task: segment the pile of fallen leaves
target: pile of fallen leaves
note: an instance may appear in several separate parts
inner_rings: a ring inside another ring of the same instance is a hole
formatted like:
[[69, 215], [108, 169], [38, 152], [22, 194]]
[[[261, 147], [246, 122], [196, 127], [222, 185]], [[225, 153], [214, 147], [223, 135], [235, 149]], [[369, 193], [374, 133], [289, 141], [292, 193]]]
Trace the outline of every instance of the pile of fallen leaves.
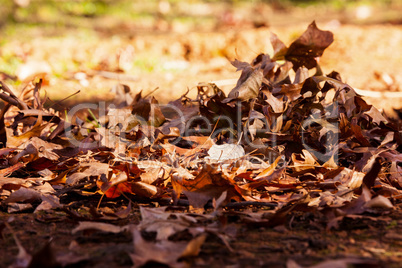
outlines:
[[[389, 119], [373, 106], [368, 104], [335, 72], [324, 76], [317, 60], [333, 41], [333, 33], [319, 30], [313, 22], [299, 38], [287, 47], [274, 35], [270, 36], [275, 55], [260, 54], [250, 63], [237, 61], [231, 62], [242, 74], [228, 96], [214, 84], [199, 83], [197, 100], [190, 99], [185, 95], [175, 101], [161, 106], [155, 98], [144, 97], [139, 93], [132, 97], [128, 88], [122, 85], [115, 87], [120, 97], [112, 104], [95, 106], [96, 112], [85, 113], [92, 105], [73, 107], [64, 117], [50, 107], [45, 109], [40, 94], [41, 81], [33, 81], [18, 98], [7, 85], [1, 82], [0, 98], [5, 101], [0, 117], [0, 192], [1, 210], [10, 214], [21, 212], [58, 211], [80, 223], [73, 233], [93, 229], [114, 233], [130, 231], [133, 235], [134, 250], [130, 256], [135, 266], [140, 266], [150, 261], [175, 266], [185, 265], [185, 259], [198, 254], [207, 234], [214, 234], [230, 249], [230, 233], [225, 233], [225, 225], [235, 217], [235, 223], [269, 227], [286, 224], [295, 213], [311, 213], [318, 216], [327, 229], [336, 228], [345, 216], [365, 214], [382, 215], [393, 208], [402, 198], [402, 140], [400, 124]], [[119, 226], [104, 222], [127, 218], [138, 201], [149, 205], [140, 206], [141, 223]], [[17, 262], [29, 265], [34, 258], [20, 246]], [[56, 258], [61, 265], [73, 264], [81, 258]], [[118, 208], [110, 207], [109, 200], [124, 199], [126, 205]], [[86, 206], [82, 199], [98, 198], [98, 207]], [[170, 237], [185, 230], [187, 238], [172, 242]], [[151, 242], [140, 235], [145, 232], [157, 234]]]

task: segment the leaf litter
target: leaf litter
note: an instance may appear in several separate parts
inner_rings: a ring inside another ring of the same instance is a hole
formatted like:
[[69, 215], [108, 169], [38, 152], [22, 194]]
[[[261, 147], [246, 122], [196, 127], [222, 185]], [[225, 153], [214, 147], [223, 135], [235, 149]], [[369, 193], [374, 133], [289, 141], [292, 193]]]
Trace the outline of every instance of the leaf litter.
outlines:
[[[350, 219], [392, 221], [387, 215], [402, 203], [402, 143], [400, 122], [389, 119], [342, 81], [339, 72], [323, 75], [318, 59], [333, 41], [332, 32], [319, 30], [314, 21], [303, 34], [288, 47], [272, 33], [271, 40], [275, 55], [260, 54], [250, 63], [235, 60], [232, 64], [242, 73], [236, 85], [227, 95], [215, 84], [199, 83], [197, 99], [192, 100], [185, 95], [167, 105], [159, 104], [155, 98], [138, 94], [125, 103], [111, 104], [98, 119], [92, 114], [86, 118], [64, 116], [50, 108], [46, 109], [38, 95], [42, 80], [34, 80], [25, 90], [33, 92], [33, 97], [17, 96], [1, 81], [1, 98], [5, 103], [0, 120], [0, 197], [3, 222], [2, 234], [12, 233], [20, 252], [15, 258], [14, 267], [32, 267], [36, 262], [59, 266], [75, 265], [91, 258], [74, 250], [74, 244], [70, 244], [70, 251], [54, 252], [51, 240], [45, 243], [43, 249], [31, 254], [26, 251], [12, 228], [13, 214], [27, 212], [45, 216], [39, 218], [45, 222], [68, 219], [75, 224], [70, 234], [78, 236], [91, 232], [105, 234], [131, 234], [132, 248], [126, 250], [134, 267], [150, 264], [176, 267], [194, 265], [194, 258], [203, 251], [202, 245], [209, 239], [218, 239], [228, 252], [234, 251], [231, 245], [241, 228], [262, 227], [276, 230], [291, 229], [294, 218], [314, 215], [314, 225], [326, 230], [338, 229]], [[362, 265], [380, 265], [377, 260], [353, 257], [324, 261], [311, 267]], [[289, 257], [286, 267], [302, 267]], [[136, 210], [141, 214], [141, 220], [131, 220]], [[43, 250], [54, 257], [42, 259]], [[118, 86], [126, 91], [127, 86]]]

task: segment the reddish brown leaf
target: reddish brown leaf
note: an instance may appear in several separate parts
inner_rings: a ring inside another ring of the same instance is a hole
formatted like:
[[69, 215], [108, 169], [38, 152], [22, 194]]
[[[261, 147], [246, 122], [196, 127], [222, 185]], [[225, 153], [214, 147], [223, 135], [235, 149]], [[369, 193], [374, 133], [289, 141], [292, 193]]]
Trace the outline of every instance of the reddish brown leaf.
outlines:
[[382, 165], [381, 163], [382, 161], [380, 157], [377, 157], [374, 162], [371, 168], [363, 178], [363, 183], [367, 188], [371, 189], [374, 185], [375, 180], [377, 177], [380, 171], [381, 171]]
[[239, 197], [239, 195], [235, 189], [233, 183], [230, 179], [226, 178], [220, 173], [216, 171], [212, 166], [206, 165], [200, 172], [193, 180], [187, 180], [183, 179], [180, 181], [176, 179], [172, 179], [173, 188], [177, 194], [184, 193], [187, 197], [189, 199], [190, 205], [196, 208], [202, 208], [208, 201], [214, 199], [212, 198], [218, 199], [224, 191], [228, 191], [227, 198], [226, 200], [233, 198]]

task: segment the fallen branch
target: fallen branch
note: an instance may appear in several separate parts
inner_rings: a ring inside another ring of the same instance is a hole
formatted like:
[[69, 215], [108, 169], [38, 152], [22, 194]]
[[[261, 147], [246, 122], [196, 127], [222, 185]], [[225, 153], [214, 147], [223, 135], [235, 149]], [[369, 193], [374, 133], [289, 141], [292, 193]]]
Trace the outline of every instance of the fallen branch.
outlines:
[[26, 103], [25, 103], [18, 98], [12, 91], [4, 82], [0, 81], [0, 85], [2, 90], [7, 93], [0, 93], [0, 98], [6, 102], [17, 107], [21, 110], [27, 110], [29, 109]]

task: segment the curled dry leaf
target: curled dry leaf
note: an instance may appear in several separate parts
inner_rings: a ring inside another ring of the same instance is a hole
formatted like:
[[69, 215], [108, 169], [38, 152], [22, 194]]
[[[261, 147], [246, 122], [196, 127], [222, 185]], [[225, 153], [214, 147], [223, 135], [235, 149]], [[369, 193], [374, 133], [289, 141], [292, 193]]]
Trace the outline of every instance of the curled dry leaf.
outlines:
[[251, 67], [247, 67], [249, 68], [243, 70], [242, 74], [237, 83], [236, 87], [232, 89], [228, 95], [228, 99], [235, 99], [245, 101], [252, 99], [257, 97], [263, 80], [263, 72], [259, 69], [254, 69]]
[[[126, 102], [119, 100], [119, 105], [129, 105], [122, 109], [110, 108], [103, 113], [108, 115], [99, 119], [93, 115], [62, 119], [55, 111], [43, 108], [36, 85], [33, 100], [19, 98], [1, 81], [0, 98], [7, 103], [0, 116], [0, 196], [3, 207], [10, 212], [50, 210], [60, 208], [75, 220], [129, 220], [131, 209], [123, 210], [120, 218], [115, 208], [125, 202], [169, 205], [169, 209], [191, 209], [205, 214], [187, 214], [140, 207], [142, 219], [139, 227], [129, 227], [133, 234], [134, 251], [131, 256], [135, 267], [152, 262], [176, 267], [186, 265], [181, 259], [197, 255], [205, 239], [204, 230], [219, 232], [230, 227], [228, 221], [266, 227], [287, 226], [302, 213], [310, 212], [313, 217], [320, 213], [320, 222], [310, 221], [316, 225], [336, 226], [339, 220], [369, 211], [374, 214], [397, 207], [402, 193], [401, 161], [401, 126], [364, 100], [353, 88], [342, 81], [339, 73], [322, 74], [316, 60], [334, 40], [331, 32], [319, 30], [314, 21], [299, 38], [287, 47], [274, 35], [270, 35], [275, 55], [260, 54], [249, 63], [236, 60], [232, 63], [242, 74], [228, 96], [215, 84], [201, 83], [197, 86], [198, 94], [195, 101], [186, 95], [166, 105], [160, 105], [154, 97], [142, 97], [140, 93]], [[117, 233], [129, 228], [92, 222], [78, 226], [74, 233], [87, 228]], [[82, 215], [74, 210], [86, 203], [88, 196], [94, 197], [100, 209], [91, 208], [86, 210], [91, 215]], [[177, 243], [167, 240], [181, 232], [189, 232], [192, 238]], [[143, 240], [138, 228], [146, 232], [156, 232], [156, 242]], [[308, 69], [317, 67], [317, 74], [310, 77]], [[130, 93], [128, 87], [120, 87], [124, 95]], [[252, 211], [260, 207], [267, 209], [266, 213]], [[214, 229], [207, 225], [213, 221]], [[199, 218], [208, 219], [200, 223]]]

